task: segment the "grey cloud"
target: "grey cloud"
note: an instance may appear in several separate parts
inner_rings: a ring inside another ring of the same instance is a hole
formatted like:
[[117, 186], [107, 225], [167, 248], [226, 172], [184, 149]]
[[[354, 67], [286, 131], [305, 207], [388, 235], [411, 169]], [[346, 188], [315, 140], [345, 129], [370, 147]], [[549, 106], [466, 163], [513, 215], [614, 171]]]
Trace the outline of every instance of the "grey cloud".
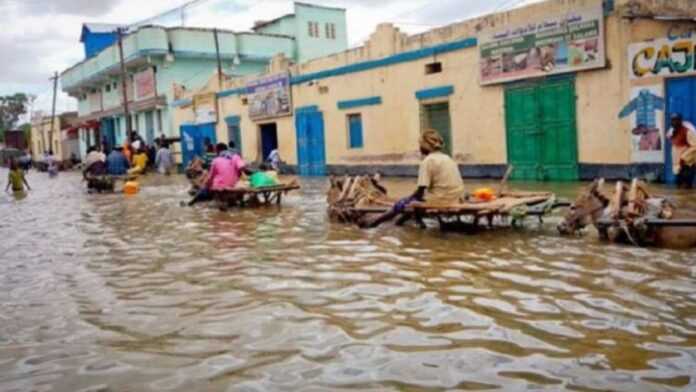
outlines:
[[[54, 71], [61, 71], [71, 61], [70, 57], [75, 57], [75, 60], [79, 59], [79, 48], [77, 32], [71, 37], [60, 31], [58, 27], [53, 27], [40, 33], [28, 34], [21, 37], [11, 37], [0, 35], [0, 47], [5, 53], [9, 53], [7, 60], [0, 62], [0, 89], [4, 90], [13, 86], [26, 86], [24, 91], [35, 92], [41, 89], [51, 87], [48, 79]], [[69, 39], [73, 39], [76, 45], [66, 47], [65, 42]], [[56, 57], [61, 57], [60, 61]]]
[[120, 1], [116, 0], [25, 0], [23, 1], [18, 1], [22, 13], [33, 15], [52, 14], [73, 15], [88, 16], [92, 17], [104, 15], [108, 13], [118, 5]]

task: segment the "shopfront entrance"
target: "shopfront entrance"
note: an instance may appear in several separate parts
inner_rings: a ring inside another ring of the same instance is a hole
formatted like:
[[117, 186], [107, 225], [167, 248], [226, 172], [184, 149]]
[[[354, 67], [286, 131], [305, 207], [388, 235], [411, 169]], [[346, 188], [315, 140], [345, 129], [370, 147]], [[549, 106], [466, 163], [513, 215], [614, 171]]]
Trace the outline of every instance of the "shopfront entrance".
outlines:
[[295, 115], [297, 139], [299, 174], [303, 176], [322, 176], [326, 175], [326, 158], [323, 113], [313, 108], [312, 109], [298, 110]]
[[520, 84], [507, 87], [505, 93], [505, 112], [506, 117], [508, 162], [516, 168], [511, 178], [519, 180], [552, 181], [573, 181], [579, 179], [576, 121], [576, 103], [574, 78], [555, 78], [550, 80]]
[[267, 160], [270, 154], [273, 150], [278, 149], [278, 142], [277, 123], [261, 124], [260, 127], [261, 153], [262, 155], [260, 160], [263, 161]]
[[[681, 78], [667, 79], [666, 83], [667, 101], [665, 127], [667, 131], [670, 127], [670, 118], [673, 113], [681, 114], [686, 121], [696, 124], [696, 77], [689, 77], [687, 78]], [[673, 170], [672, 149], [671, 141], [666, 139], [665, 146], [665, 182], [669, 184], [676, 184], [676, 174]]]
[[209, 139], [215, 145], [217, 142], [215, 123], [209, 123], [207, 124], [185, 124], [180, 126], [181, 148], [182, 150], [183, 166], [187, 167], [191, 160], [197, 156], [202, 158], [205, 153], [205, 139]]

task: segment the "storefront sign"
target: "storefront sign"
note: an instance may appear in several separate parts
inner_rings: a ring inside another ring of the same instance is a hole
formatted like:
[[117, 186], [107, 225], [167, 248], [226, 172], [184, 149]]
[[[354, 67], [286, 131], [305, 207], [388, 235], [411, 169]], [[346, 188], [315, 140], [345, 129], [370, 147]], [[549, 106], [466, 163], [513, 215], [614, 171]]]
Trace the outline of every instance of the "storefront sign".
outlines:
[[633, 44], [629, 46], [629, 62], [630, 66], [629, 70], [631, 79], [637, 79], [658, 76], [677, 76], [696, 73], [696, 35], [690, 33], [684, 34], [677, 34], [670, 32], [670, 37], [647, 42]]
[[665, 100], [663, 96], [663, 89], [661, 85], [634, 87], [631, 92], [631, 98], [625, 105], [619, 114], [619, 118], [631, 117], [632, 153], [632, 162], [648, 163], [646, 162], [659, 163], [664, 161], [664, 122]]
[[202, 124], [217, 123], [217, 98], [216, 93], [201, 94], [193, 97], [193, 108], [195, 116], [195, 124]]
[[555, 74], [565, 73], [600, 68], [606, 65], [603, 10], [600, 3], [596, 7], [580, 10], [500, 31], [482, 34], [479, 38], [480, 48], [480, 83], [485, 85]]
[[154, 97], [155, 95], [155, 79], [154, 70], [151, 68], [147, 69], [147, 70], [134, 74], [135, 88], [136, 100], [139, 100]]
[[288, 73], [283, 74], [268, 76], [254, 81], [247, 86], [247, 91], [249, 103], [249, 115], [252, 120], [259, 120], [284, 116], [288, 116], [292, 114], [292, 104], [290, 90], [290, 78]]

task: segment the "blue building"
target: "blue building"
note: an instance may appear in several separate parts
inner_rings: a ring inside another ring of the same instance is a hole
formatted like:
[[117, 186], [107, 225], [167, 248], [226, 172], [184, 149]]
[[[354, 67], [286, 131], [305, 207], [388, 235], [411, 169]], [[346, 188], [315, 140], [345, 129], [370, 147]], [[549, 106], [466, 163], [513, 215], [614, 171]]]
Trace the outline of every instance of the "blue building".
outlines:
[[112, 24], [88, 23], [83, 25], [80, 41], [84, 45], [85, 58], [89, 58], [94, 56], [104, 49], [115, 43], [118, 38], [118, 34], [117, 32], [119, 28], [124, 28], [126, 27]]
[[[162, 134], [168, 137], [178, 136], [178, 130], [173, 129], [170, 106], [174, 101], [174, 87], [193, 90], [203, 87], [217, 68], [215, 30], [206, 28], [143, 26], [125, 33], [123, 40], [124, 59], [127, 71], [126, 89], [133, 128], [149, 143]], [[295, 13], [268, 22], [258, 23], [252, 32], [237, 32], [221, 29], [217, 30], [222, 68], [225, 75], [242, 76], [263, 72], [274, 55], [283, 54], [294, 62], [301, 62], [347, 49], [345, 10], [295, 3]], [[84, 24], [81, 39], [84, 46], [86, 58], [63, 72], [61, 76], [62, 90], [78, 100], [81, 152], [85, 151], [88, 145], [104, 143], [110, 146], [124, 143], [126, 136], [126, 122], [124, 117], [120, 62], [116, 30], [119, 26]]]

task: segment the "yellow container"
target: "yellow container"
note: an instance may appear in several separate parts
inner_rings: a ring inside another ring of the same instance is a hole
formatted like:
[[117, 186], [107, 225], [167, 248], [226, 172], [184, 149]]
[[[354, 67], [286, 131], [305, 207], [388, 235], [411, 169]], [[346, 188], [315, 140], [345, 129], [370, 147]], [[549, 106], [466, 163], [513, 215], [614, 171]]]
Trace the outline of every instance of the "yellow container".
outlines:
[[495, 191], [489, 188], [481, 188], [476, 190], [473, 194], [474, 197], [479, 200], [484, 201], [491, 201], [496, 199]]
[[133, 195], [138, 193], [139, 191], [139, 183], [135, 181], [129, 181], [124, 184], [123, 190], [124, 194], [129, 195]]

